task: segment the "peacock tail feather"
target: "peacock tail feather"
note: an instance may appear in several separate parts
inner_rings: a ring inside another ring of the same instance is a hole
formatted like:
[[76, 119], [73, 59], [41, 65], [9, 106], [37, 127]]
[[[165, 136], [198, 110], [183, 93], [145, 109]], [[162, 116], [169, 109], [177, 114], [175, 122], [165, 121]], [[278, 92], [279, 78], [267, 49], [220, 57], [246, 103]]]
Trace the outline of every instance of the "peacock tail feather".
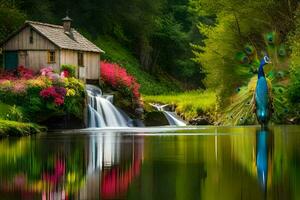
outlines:
[[[229, 106], [225, 109], [219, 121], [225, 125], [248, 125], [256, 123], [255, 108], [256, 108], [254, 96], [257, 82], [257, 76], [254, 76], [249, 80], [248, 85], [241, 87], [237, 93], [231, 97], [231, 102]], [[266, 78], [267, 81], [269, 94], [268, 94], [270, 101], [270, 105], [269, 110], [283, 110], [284, 102], [281, 101], [280, 96], [278, 91], [285, 90], [283, 86], [276, 85], [272, 87], [272, 79]]]
[[258, 43], [254, 44], [253, 40], [241, 47], [240, 51], [236, 53], [235, 58], [235, 70], [239, 72], [239, 81], [236, 85], [235, 92], [229, 99], [230, 103], [225, 109], [219, 121], [226, 125], [234, 125], [253, 124], [257, 122], [255, 114], [256, 105], [255, 100], [255, 93], [257, 81], [257, 75], [260, 64], [260, 58], [267, 54], [271, 58], [272, 64], [265, 65], [264, 70], [267, 82], [269, 103], [268, 108], [271, 112], [271, 120], [276, 122], [283, 117], [279, 117], [287, 112], [287, 100], [283, 98], [287, 83], [289, 71], [288, 70], [288, 52], [283, 40], [278, 32], [274, 31], [271, 31], [263, 34], [263, 39], [264, 43]]

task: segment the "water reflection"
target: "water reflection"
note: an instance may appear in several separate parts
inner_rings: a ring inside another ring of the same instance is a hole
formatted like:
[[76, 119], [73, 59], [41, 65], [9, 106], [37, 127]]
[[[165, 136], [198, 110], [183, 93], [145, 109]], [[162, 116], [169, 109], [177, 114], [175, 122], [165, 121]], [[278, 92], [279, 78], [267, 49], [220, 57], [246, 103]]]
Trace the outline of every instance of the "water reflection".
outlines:
[[269, 171], [271, 175], [271, 170], [272, 166], [273, 158], [272, 154], [274, 146], [274, 140], [273, 133], [269, 130], [267, 128], [263, 128], [259, 130], [258, 130], [256, 134], [256, 159], [257, 175], [264, 194], [264, 197], [267, 198], [267, 189], [268, 177]]
[[16, 139], [5, 139], [0, 141], [0, 199], [134, 199], [181, 199], [185, 200], [192, 199], [229, 199], [297, 199], [300, 195], [299, 186], [300, 188], [300, 140], [299, 127], [275, 127], [268, 130], [260, 130], [255, 127], [239, 128], [230, 128], [221, 127], [200, 130], [192, 134], [187, 130], [188, 134], [183, 133], [169, 134], [142, 134], [115, 133], [109, 132], [82, 134], [48, 134]]

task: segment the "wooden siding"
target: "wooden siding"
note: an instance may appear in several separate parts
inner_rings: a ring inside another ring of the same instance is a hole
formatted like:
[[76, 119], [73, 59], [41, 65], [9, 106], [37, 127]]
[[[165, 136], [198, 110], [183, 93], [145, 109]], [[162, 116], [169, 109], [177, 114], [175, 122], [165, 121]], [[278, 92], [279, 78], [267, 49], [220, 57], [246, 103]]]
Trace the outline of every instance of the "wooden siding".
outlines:
[[[38, 71], [43, 67], [47, 67], [50, 66], [54, 68], [52, 69], [59, 70], [59, 50], [55, 51], [56, 61], [55, 63], [48, 63], [48, 51], [27, 51], [27, 59], [26, 63], [28, 63], [26, 66], [37, 72]], [[21, 64], [20, 62], [19, 65]]]
[[[77, 77], [79, 73], [80, 74], [80, 78], [90, 79], [94, 80], [98, 80], [99, 79], [100, 71], [99, 69], [100, 55], [99, 53], [87, 52], [83, 52], [84, 56], [84, 66], [80, 68], [77, 72]], [[60, 61], [61, 65], [65, 64], [69, 64], [73, 65], [78, 66], [78, 51], [68, 50], [61, 50], [61, 56]]]
[[33, 38], [33, 42], [31, 45], [30, 40], [30, 27], [26, 27], [20, 32], [9, 40], [3, 45], [3, 50], [10, 50], [8, 51], [17, 50], [55, 50], [57, 47], [52, 43], [44, 37], [42, 36], [34, 30], [33, 30], [32, 34]]
[[89, 52], [85, 52], [84, 55], [84, 64], [86, 68], [86, 79], [94, 80], [98, 80], [100, 77], [100, 54], [98, 53]]

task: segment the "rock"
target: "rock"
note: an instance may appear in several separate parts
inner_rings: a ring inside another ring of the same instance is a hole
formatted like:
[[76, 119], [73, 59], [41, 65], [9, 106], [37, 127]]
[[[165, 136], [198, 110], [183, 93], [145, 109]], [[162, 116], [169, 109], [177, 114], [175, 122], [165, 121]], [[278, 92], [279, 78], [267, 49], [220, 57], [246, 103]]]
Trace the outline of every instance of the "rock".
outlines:
[[145, 115], [145, 117], [144, 122], [146, 126], [160, 126], [169, 125], [169, 123], [165, 116], [162, 112], [158, 111], [152, 111], [154, 112], [150, 112]]
[[210, 121], [209, 117], [205, 116], [200, 116], [200, 117], [190, 120], [189, 123], [191, 125], [212, 125], [211, 120]]

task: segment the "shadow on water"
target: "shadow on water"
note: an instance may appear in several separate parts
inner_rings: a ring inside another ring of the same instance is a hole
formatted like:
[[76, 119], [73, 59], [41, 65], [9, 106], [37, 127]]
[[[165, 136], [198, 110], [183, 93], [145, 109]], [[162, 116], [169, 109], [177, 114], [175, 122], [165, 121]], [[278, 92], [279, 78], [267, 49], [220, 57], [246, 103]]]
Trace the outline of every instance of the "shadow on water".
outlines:
[[300, 183], [300, 127], [274, 126], [268, 130], [255, 127], [203, 127], [198, 129], [194, 127], [186, 128], [128, 129], [124, 130], [118, 129], [101, 129], [86, 130], [80, 133], [73, 131], [65, 133], [51, 133], [22, 138], [9, 138], [0, 141], [0, 199], [128, 199], [181, 199], [186, 200], [193, 199], [222, 199], [226, 200], [239, 199], [297, 199], [300, 195], [299, 189]]

